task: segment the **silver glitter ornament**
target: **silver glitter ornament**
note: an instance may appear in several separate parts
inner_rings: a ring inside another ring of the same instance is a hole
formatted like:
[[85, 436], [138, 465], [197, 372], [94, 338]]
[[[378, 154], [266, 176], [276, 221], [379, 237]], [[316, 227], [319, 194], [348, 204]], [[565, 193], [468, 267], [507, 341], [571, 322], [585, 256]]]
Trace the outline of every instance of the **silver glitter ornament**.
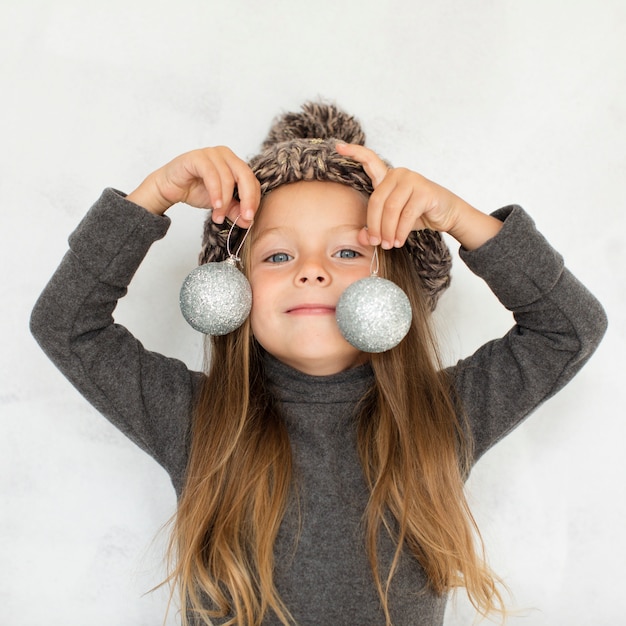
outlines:
[[252, 294], [249, 282], [238, 268], [239, 254], [250, 231], [247, 230], [236, 252], [232, 253], [230, 247], [230, 240], [239, 215], [230, 226], [226, 243], [228, 257], [225, 261], [207, 263], [196, 268], [186, 277], [180, 292], [179, 303], [184, 317], [193, 328], [205, 334], [214, 336], [225, 335], [235, 330], [242, 325], [250, 313], [252, 302]]
[[340, 332], [349, 343], [363, 352], [378, 353], [389, 350], [397, 345], [407, 334], [411, 324], [412, 316], [411, 306], [407, 295], [395, 283], [375, 275], [353, 282], [343, 293], [336, 307], [336, 317]]
[[186, 277], [180, 292], [180, 306], [183, 316], [193, 328], [207, 335], [226, 335], [241, 326], [249, 314], [252, 302], [252, 294], [249, 282], [237, 267], [235, 258], [229, 258], [222, 262], [207, 263], [196, 268]]

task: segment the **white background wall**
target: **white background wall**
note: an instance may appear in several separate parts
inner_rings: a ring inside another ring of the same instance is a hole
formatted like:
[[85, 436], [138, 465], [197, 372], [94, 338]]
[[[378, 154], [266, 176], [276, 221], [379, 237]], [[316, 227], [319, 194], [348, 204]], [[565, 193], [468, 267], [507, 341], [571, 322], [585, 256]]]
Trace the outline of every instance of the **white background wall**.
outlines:
[[[334, 99], [362, 120], [371, 146], [393, 162], [419, 170], [487, 211], [514, 201], [525, 206], [574, 271], [599, 297], [610, 314], [610, 332], [590, 364], [569, 386], [480, 462], [467, 486], [494, 566], [513, 590], [520, 613], [509, 624], [532, 626], [613, 626], [624, 621], [625, 489], [623, 348], [625, 296], [624, 187], [626, 168], [626, 4], [623, 0], [329, 1], [110, 0], [106, 2], [3, 0], [0, 6], [0, 236], [3, 346], [0, 381], [0, 625], [131, 626], [160, 624], [166, 602], [164, 592], [142, 595], [160, 581], [163, 535], [154, 536], [174, 510], [174, 495], [165, 473], [94, 412], [44, 357], [28, 333], [27, 320], [34, 301], [66, 249], [66, 238], [105, 185], [130, 191], [145, 175], [182, 151], [224, 142], [245, 158], [256, 151], [273, 115], [318, 95]], [[152, 249], [117, 317], [151, 348], [184, 359], [192, 368], [201, 365], [201, 341], [179, 315], [176, 296], [184, 275], [194, 266], [203, 214], [180, 205], [171, 211], [174, 224], [167, 238]], [[453, 286], [441, 303], [438, 316], [448, 360], [456, 359], [509, 326], [510, 320], [483, 285], [456, 262]], [[471, 614], [462, 598], [448, 613], [446, 625], [470, 624]]]

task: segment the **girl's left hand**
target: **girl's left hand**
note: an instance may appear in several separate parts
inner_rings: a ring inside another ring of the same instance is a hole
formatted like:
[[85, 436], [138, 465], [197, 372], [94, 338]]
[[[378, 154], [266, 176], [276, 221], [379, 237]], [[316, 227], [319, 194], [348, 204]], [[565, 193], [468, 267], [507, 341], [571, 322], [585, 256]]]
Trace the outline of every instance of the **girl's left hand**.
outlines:
[[411, 231], [427, 228], [453, 234], [462, 213], [468, 210], [475, 210], [453, 193], [415, 172], [405, 168], [389, 168], [375, 152], [361, 145], [338, 143], [336, 147], [337, 152], [362, 164], [373, 184], [374, 191], [369, 200], [367, 212], [367, 228], [358, 235], [362, 244], [379, 245], [384, 249], [402, 246]]

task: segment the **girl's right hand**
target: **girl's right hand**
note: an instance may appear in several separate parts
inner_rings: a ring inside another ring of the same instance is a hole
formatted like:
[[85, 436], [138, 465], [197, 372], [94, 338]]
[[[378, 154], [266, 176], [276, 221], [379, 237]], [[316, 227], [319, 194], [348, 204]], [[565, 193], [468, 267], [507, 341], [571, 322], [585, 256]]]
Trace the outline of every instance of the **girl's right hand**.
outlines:
[[[224, 145], [191, 151], [177, 157], [148, 176], [135, 191], [128, 195], [127, 199], [153, 213], [162, 215], [169, 207], [178, 202], [183, 202], [195, 207], [213, 209], [212, 218], [215, 223], [223, 223], [225, 216], [232, 220], [240, 216], [239, 226], [247, 228], [252, 221], [260, 201], [260, 185], [249, 166]], [[234, 185], [237, 185], [240, 202], [233, 198]]]

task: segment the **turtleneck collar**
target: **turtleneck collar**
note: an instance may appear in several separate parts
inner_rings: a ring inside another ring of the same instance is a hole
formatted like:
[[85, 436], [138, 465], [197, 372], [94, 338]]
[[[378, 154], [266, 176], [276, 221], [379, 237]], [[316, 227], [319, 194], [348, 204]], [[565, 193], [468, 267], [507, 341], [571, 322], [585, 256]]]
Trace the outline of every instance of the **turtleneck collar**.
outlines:
[[373, 383], [374, 375], [369, 363], [352, 368], [335, 374], [324, 376], [313, 376], [299, 371], [283, 363], [265, 352], [263, 359], [267, 379], [274, 394], [281, 402], [292, 403], [309, 403], [330, 404], [346, 402], [358, 401]]

